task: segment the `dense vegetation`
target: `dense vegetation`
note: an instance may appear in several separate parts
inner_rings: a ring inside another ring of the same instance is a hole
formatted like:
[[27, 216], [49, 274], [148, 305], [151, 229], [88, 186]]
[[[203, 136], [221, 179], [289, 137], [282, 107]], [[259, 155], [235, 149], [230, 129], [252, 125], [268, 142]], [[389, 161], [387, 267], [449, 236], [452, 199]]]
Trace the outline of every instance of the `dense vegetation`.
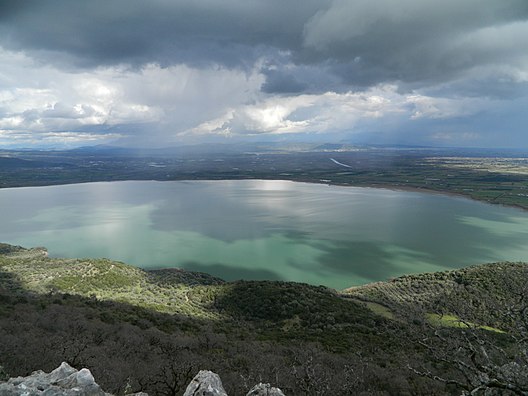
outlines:
[[[523, 264], [502, 263], [443, 273], [408, 276], [339, 293], [326, 288], [295, 283], [243, 281], [228, 283], [204, 274], [176, 270], [146, 271], [108, 260], [50, 259], [42, 248], [26, 249], [0, 244], [0, 357], [1, 375], [26, 375], [36, 369], [52, 370], [64, 359], [76, 367], [89, 367], [104, 388], [117, 393], [144, 390], [153, 394], [177, 395], [200, 368], [220, 373], [229, 394], [244, 394], [254, 382], [265, 381], [278, 385], [289, 395], [349, 394], [460, 394], [461, 390], [492, 389], [519, 394], [526, 391], [526, 345], [520, 338], [525, 330], [526, 306], [522, 298], [528, 279], [527, 267]], [[487, 363], [480, 351], [486, 351]], [[475, 344], [481, 349], [472, 352]]]

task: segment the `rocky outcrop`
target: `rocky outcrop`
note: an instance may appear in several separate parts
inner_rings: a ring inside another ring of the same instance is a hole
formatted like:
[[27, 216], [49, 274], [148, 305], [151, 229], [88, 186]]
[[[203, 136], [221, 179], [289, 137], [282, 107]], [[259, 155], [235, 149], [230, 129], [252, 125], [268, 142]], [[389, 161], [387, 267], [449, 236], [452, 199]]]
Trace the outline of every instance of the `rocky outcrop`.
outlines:
[[285, 396], [283, 392], [278, 388], [273, 387], [269, 384], [268, 384], [259, 383], [259, 384], [254, 386], [248, 393], [246, 396]]
[[20, 396], [18, 395], [30, 396], [110, 396], [103, 391], [95, 381], [91, 373], [88, 369], [77, 370], [64, 362], [58, 368], [49, 373], [38, 371], [33, 372], [30, 376], [13, 378], [4, 383], [0, 383], [0, 395], [5, 396]]
[[[202, 370], [196, 375], [188, 386], [183, 396], [227, 396], [219, 376], [211, 371]], [[273, 387], [269, 384], [260, 383], [252, 388], [247, 394], [246, 396], [285, 396], [280, 389]]]
[[201, 370], [193, 379], [187, 387], [185, 392], [183, 396], [227, 396], [219, 376], [213, 372], [205, 370]]
[[[39, 370], [26, 377], [11, 378], [6, 382], [0, 382], [0, 396], [112, 396], [110, 393], [105, 393], [95, 381], [90, 371], [85, 368], [77, 370], [64, 362], [49, 374]], [[210, 371], [202, 370], [196, 375], [188, 386], [183, 396], [228, 396], [218, 375]], [[260, 383], [250, 390], [247, 396], [284, 396], [281, 390], [270, 385]], [[148, 396], [148, 394], [141, 392], [126, 396]]]

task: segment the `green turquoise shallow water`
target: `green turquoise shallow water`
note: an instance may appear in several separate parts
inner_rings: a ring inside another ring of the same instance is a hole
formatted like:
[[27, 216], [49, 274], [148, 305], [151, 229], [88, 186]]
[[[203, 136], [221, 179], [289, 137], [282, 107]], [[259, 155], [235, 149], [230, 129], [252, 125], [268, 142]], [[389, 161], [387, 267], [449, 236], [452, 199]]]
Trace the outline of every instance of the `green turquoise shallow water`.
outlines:
[[528, 213], [512, 208], [490, 205], [462, 198], [433, 194], [364, 188], [343, 187], [280, 181], [244, 180], [240, 181], [208, 181], [174, 182], [136, 181], [9, 189], [0, 190], [0, 241], [25, 246], [47, 246], [51, 256], [70, 257], [107, 257], [145, 268], [177, 267], [206, 272], [227, 279], [266, 279], [296, 281], [342, 288], [411, 273], [459, 268], [467, 265], [502, 260], [519, 261], [528, 260]]

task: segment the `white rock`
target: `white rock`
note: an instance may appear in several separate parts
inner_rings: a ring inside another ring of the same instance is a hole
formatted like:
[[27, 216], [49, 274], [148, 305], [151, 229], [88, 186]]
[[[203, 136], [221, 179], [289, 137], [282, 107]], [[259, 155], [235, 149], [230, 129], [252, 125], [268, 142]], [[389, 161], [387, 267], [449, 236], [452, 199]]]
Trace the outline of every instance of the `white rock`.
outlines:
[[0, 383], [0, 396], [110, 396], [103, 391], [95, 381], [91, 373], [88, 369], [83, 369], [78, 371], [64, 362], [57, 368], [50, 373], [45, 373], [39, 370], [26, 377], [19, 377], [10, 379], [4, 383]]
[[183, 396], [227, 396], [219, 376], [213, 372], [205, 370], [201, 370], [193, 379], [186, 389], [186, 390]]
[[259, 384], [254, 386], [247, 394], [246, 396], [285, 396], [283, 392], [278, 388], [273, 387], [269, 384], [268, 384], [259, 383]]

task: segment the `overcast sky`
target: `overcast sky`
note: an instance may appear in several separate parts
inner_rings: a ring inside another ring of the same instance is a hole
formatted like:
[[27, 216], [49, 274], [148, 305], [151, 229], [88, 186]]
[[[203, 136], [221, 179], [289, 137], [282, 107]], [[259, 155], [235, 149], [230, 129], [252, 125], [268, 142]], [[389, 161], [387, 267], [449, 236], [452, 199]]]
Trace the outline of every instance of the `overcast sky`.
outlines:
[[123, 0], [0, 0], [0, 147], [69, 147], [102, 144], [141, 146], [172, 146], [204, 142], [264, 141], [269, 140], [328, 141], [486, 147], [528, 147], [528, 0]]

